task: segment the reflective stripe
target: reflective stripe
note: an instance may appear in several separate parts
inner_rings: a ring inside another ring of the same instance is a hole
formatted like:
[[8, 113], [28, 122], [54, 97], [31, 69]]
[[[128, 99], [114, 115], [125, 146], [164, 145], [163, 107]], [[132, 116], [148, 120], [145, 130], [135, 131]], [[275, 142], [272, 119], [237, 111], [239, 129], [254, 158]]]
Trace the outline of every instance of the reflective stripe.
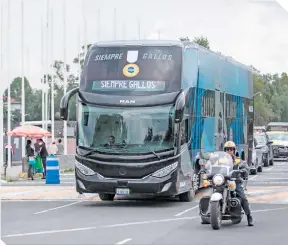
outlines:
[[46, 166], [46, 170], [59, 170], [59, 166]]

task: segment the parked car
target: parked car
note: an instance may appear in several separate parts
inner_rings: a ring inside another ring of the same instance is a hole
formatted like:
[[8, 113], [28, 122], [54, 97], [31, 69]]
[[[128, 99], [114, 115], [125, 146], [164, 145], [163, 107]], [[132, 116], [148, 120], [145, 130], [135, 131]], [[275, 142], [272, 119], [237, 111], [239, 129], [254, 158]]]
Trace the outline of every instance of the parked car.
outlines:
[[250, 174], [255, 175], [259, 172], [262, 172], [263, 168], [263, 160], [262, 162], [263, 157], [263, 153], [261, 149], [256, 147], [256, 141], [254, 137], [253, 140], [253, 146], [252, 161], [250, 167]]
[[272, 143], [273, 145], [273, 141], [270, 141], [268, 136], [265, 132], [263, 133], [255, 133], [254, 136], [255, 141], [256, 145], [256, 149], [260, 149], [262, 152], [262, 160], [264, 167], [267, 167], [274, 164], [274, 160], [273, 159], [274, 157]]
[[273, 142], [272, 145], [273, 149], [273, 153], [274, 159], [279, 159], [283, 158], [287, 159], [288, 157], [288, 132], [280, 131], [269, 131], [271, 132], [267, 132], [267, 134], [269, 138], [269, 140]]

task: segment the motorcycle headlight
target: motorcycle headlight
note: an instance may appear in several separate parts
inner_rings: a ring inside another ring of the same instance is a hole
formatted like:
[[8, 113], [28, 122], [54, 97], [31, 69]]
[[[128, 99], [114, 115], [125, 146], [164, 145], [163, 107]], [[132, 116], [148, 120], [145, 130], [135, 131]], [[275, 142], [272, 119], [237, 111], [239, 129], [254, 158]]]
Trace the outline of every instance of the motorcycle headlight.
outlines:
[[266, 145], [265, 147], [262, 147], [261, 150], [262, 152], [266, 152], [270, 150], [269, 149]]
[[214, 176], [212, 180], [213, 182], [216, 186], [222, 186], [220, 185], [224, 184], [224, 182], [225, 180], [223, 175], [217, 174], [215, 175]]
[[176, 169], [178, 165], [178, 162], [176, 162], [163, 168], [154, 172], [152, 175], [154, 177], [161, 178], [166, 176]]
[[75, 162], [75, 167], [84, 175], [89, 176], [97, 174], [93, 171], [93, 170], [77, 161], [76, 159]]

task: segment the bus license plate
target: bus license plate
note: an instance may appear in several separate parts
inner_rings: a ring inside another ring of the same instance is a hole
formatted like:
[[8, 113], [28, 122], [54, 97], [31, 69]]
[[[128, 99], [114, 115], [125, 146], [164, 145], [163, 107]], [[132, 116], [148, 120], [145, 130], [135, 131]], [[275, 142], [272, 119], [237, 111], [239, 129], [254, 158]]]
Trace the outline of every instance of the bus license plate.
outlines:
[[127, 188], [118, 188], [117, 187], [116, 192], [117, 195], [126, 196], [130, 194], [130, 190]]

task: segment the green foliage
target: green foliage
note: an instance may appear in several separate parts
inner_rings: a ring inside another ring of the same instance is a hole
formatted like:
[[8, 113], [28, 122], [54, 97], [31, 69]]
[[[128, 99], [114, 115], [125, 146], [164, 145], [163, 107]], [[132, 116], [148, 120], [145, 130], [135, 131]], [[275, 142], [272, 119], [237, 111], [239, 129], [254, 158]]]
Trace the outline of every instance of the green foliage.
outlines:
[[[193, 42], [198, 44], [205, 48], [210, 49], [210, 47], [208, 39], [206, 37], [200, 36], [202, 37], [194, 37]], [[190, 41], [190, 38], [188, 37], [180, 37], [179, 40], [183, 42], [186, 41]]]

